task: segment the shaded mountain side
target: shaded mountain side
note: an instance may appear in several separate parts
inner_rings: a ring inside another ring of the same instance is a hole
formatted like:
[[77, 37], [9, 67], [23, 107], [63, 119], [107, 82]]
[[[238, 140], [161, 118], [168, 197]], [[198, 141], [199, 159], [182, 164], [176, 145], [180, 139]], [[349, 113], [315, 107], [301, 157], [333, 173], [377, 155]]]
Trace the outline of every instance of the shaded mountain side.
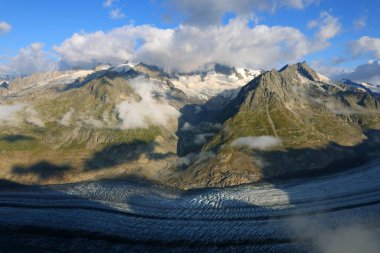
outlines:
[[178, 174], [167, 179], [167, 184], [177, 187], [186, 189], [210, 187], [223, 187], [264, 181], [269, 182], [275, 179], [307, 177], [332, 173], [362, 165], [373, 159], [377, 158], [380, 153], [380, 130], [368, 130], [366, 133], [367, 140], [355, 146], [343, 146], [333, 142], [329, 143], [323, 147], [315, 148], [289, 148], [285, 150], [252, 150], [244, 147], [239, 149], [226, 148], [209, 156], [208, 161], [200, 160], [196, 161], [190, 167], [178, 171]]
[[[205, 160], [204, 156], [200, 155], [201, 159], [190, 162], [189, 167], [179, 172], [180, 176], [171, 182], [182, 182], [186, 185], [199, 187], [210, 186], [224, 186], [252, 182], [290, 174], [313, 170], [320, 170], [341, 162], [348, 161], [354, 156], [356, 160], [364, 156], [367, 148], [376, 150], [379, 143], [376, 139], [377, 134], [366, 135], [365, 131], [380, 129], [380, 115], [379, 100], [370, 92], [341, 84], [328, 84], [320, 81], [318, 75], [305, 62], [289, 66], [285, 66], [281, 71], [272, 70], [265, 73], [256, 78], [241, 89], [238, 95], [225, 106], [215, 118], [214, 123], [224, 124], [222, 128], [202, 147], [202, 152], [215, 153]], [[250, 139], [251, 143], [245, 143], [238, 145], [231, 145], [240, 138], [269, 136], [278, 140], [278, 145], [268, 148], [259, 146]]]
[[180, 108], [181, 115], [178, 120], [178, 129], [177, 133], [178, 138], [177, 149], [177, 154], [180, 156], [185, 156], [191, 153], [200, 151], [206, 142], [207, 143], [222, 127], [218, 118], [222, 110], [236, 95], [239, 91], [239, 89], [235, 89], [233, 90], [227, 90], [221, 93], [202, 104], [190, 104]]

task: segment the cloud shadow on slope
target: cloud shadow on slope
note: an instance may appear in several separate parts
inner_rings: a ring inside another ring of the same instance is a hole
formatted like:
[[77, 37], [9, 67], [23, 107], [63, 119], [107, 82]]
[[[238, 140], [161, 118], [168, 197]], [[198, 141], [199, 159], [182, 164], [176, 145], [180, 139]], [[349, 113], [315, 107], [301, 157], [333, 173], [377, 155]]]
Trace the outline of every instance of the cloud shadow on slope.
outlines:
[[11, 134], [13, 135], [8, 135], [0, 137], [0, 141], [4, 141], [10, 143], [15, 143], [21, 141], [31, 141], [35, 139], [32, 137], [20, 134]]
[[176, 154], [171, 153], [167, 153], [163, 154], [154, 152], [156, 144], [154, 143], [148, 143], [144, 141], [139, 140], [135, 140], [130, 143], [122, 143], [118, 144], [110, 145], [106, 147], [101, 150], [94, 153], [91, 158], [87, 159], [84, 164], [84, 168], [87, 170], [95, 170], [106, 169], [115, 166], [120, 165], [138, 160], [142, 155], [146, 155], [148, 159], [155, 160], [161, 160]]
[[42, 161], [29, 166], [14, 166], [12, 170], [13, 173], [21, 176], [30, 174], [38, 176], [40, 180], [41, 179], [58, 178], [56, 177], [61, 178], [65, 173], [71, 169], [71, 167], [72, 166], [63, 164], [64, 165], [56, 165], [51, 163], [51, 162], [46, 161]]

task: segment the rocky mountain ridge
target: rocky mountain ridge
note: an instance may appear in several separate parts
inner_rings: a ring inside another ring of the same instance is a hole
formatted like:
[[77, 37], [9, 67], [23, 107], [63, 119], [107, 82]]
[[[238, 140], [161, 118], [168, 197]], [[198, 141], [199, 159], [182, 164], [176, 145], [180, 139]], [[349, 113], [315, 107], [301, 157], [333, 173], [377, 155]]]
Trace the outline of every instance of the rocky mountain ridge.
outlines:
[[357, 159], [369, 146], [374, 154], [378, 150], [375, 131], [380, 127], [378, 99], [369, 89], [332, 81], [312, 69], [305, 63], [288, 65], [278, 71], [259, 71], [230, 67], [217, 64], [207, 72], [170, 74], [154, 66], [144, 64], [132, 65], [127, 63], [119, 66], [99, 65], [94, 71], [78, 70], [40, 74], [14, 80], [1, 91], [2, 100], [0, 108], [4, 116], [0, 118], [0, 165], [3, 169], [1, 176], [9, 180], [27, 183], [51, 183], [81, 181], [97, 178], [121, 177], [133, 174], [183, 188], [226, 186], [271, 179], [275, 177], [321, 170], [346, 160], [350, 156]]
[[380, 106], [378, 98], [370, 91], [356, 88], [340, 83], [327, 84], [319, 78], [318, 74], [305, 63], [300, 63], [290, 66], [286, 66], [279, 71], [275, 70], [265, 72], [242, 88], [237, 96], [227, 104], [209, 124], [218, 124], [222, 127], [212, 135], [199, 151], [199, 155], [190, 157], [189, 166], [184, 168], [180, 171], [181, 176], [175, 178], [172, 182], [184, 187], [215, 187], [232, 185], [270, 179], [270, 178], [325, 169], [330, 167], [349, 166], [350, 161], [362, 159], [367, 156], [369, 150], [374, 153], [378, 152], [379, 137], [374, 133], [380, 126]]

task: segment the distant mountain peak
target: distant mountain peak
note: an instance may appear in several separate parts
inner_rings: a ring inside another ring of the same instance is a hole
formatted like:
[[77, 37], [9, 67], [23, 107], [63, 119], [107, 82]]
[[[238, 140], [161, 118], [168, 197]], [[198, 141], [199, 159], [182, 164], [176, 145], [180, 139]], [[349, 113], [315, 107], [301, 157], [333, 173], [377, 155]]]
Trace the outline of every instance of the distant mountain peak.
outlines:
[[301, 62], [291, 65], [286, 65], [282, 68], [278, 71], [280, 72], [283, 73], [289, 72], [287, 73], [297, 73], [306, 78], [312, 81], [320, 81], [320, 80], [316, 71], [315, 71], [304, 61], [305, 62]]

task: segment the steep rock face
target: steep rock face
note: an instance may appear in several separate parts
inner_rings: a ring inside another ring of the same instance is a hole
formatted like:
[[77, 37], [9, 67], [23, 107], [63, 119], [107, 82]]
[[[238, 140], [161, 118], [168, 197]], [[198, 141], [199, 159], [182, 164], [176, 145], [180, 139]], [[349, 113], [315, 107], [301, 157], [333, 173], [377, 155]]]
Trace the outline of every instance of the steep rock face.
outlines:
[[[236, 98], [231, 101], [219, 114], [217, 121], [223, 124], [223, 128], [207, 143], [203, 147], [203, 152], [214, 152], [207, 161], [193, 162], [191, 166], [181, 172], [180, 180], [175, 179], [177, 185], [188, 187], [221, 186], [245, 183], [281, 176], [324, 169], [333, 166], [338, 167], [346, 162], [348, 166], [350, 161], [359, 160], [368, 153], [366, 148], [379, 149], [373, 131], [370, 135], [366, 130], [380, 129], [380, 113], [379, 102], [373, 94], [364, 90], [351, 87], [341, 84], [327, 84], [320, 80], [316, 72], [305, 63], [301, 63], [290, 66], [286, 66], [279, 71], [274, 70], [266, 72], [255, 79], [242, 88]], [[276, 145], [268, 146], [264, 140], [276, 140]]]

